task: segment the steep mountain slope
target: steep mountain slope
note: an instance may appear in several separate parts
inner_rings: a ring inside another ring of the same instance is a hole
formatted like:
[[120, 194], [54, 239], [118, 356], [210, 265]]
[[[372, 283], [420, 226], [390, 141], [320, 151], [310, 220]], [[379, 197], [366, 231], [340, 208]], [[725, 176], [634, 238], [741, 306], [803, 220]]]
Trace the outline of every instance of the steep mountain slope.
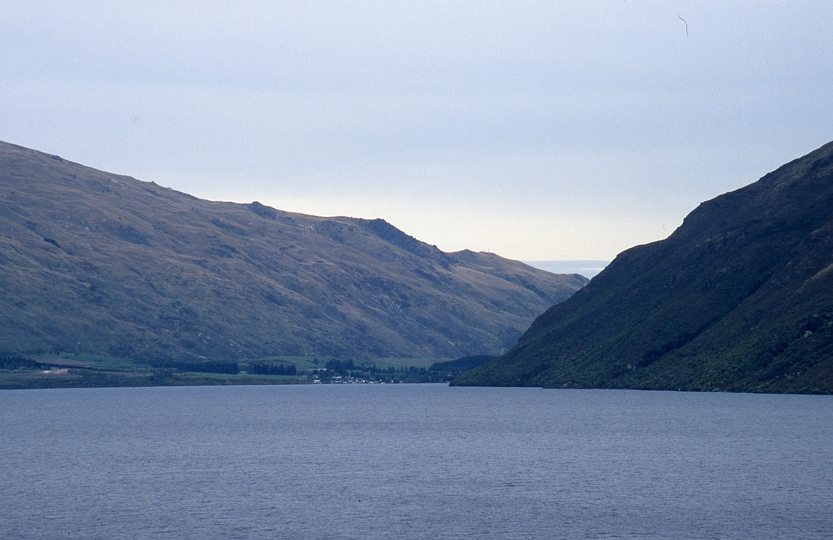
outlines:
[[833, 142], [767, 175], [754, 184], [701, 204], [668, 239], [624, 251], [584, 289], [562, 304], [554, 306], [537, 319], [513, 349], [496, 361], [462, 375], [455, 384], [544, 386], [549, 387], [601, 387], [791, 392], [833, 392]]
[[496, 352], [512, 346], [534, 317], [553, 303], [562, 301], [587, 282], [582, 276], [555, 275], [490, 254], [468, 252], [446, 253], [412, 238], [382, 220], [318, 217], [282, 212], [255, 202], [247, 205], [205, 201], [157, 185], [84, 167], [46, 154], [0, 142], [0, 352], [84, 352], [134, 358], [186, 358], [231, 359], [272, 355], [331, 355], [349, 358], [398, 357], [445, 358]]

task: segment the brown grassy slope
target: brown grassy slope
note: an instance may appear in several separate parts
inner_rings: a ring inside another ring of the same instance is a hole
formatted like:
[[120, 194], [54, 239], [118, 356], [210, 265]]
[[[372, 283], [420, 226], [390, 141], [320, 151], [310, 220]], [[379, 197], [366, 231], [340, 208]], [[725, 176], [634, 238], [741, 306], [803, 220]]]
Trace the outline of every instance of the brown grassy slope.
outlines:
[[464, 252], [447, 254], [410, 237], [381, 220], [317, 217], [283, 212], [255, 203], [249, 205], [206, 201], [153, 184], [96, 170], [7, 143], [0, 143], [0, 352], [87, 352], [135, 358], [236, 358], [272, 355], [331, 355], [353, 358], [390, 357], [455, 357], [509, 348], [534, 317], [552, 304], [564, 300], [587, 281], [580, 276], [553, 275], [491, 254]]

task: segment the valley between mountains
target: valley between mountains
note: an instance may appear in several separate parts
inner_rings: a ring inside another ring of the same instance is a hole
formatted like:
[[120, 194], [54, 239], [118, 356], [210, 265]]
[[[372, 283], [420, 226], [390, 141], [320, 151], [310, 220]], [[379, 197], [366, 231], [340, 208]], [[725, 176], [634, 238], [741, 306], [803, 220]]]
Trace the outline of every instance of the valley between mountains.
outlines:
[[701, 204], [668, 239], [627, 249], [590, 282], [580, 275], [556, 275], [488, 253], [445, 253], [410, 236], [381, 219], [311, 216], [284, 212], [258, 203], [240, 204], [207, 201], [129, 177], [103, 172], [7, 143], [0, 143], [0, 387], [317, 382], [416, 382], [453, 380], [452, 385], [808, 393], [833, 393], [833, 142], [801, 157], [745, 187]]

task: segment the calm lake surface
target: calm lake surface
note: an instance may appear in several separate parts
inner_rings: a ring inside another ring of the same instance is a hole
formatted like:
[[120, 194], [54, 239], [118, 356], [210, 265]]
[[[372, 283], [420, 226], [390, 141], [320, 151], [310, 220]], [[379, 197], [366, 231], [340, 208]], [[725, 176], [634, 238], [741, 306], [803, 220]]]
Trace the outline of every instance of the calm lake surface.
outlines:
[[833, 538], [833, 397], [624, 391], [491, 388], [450, 388], [444, 385], [314, 385], [306, 386], [148, 388], [0, 391], [0, 538], [638, 538]]

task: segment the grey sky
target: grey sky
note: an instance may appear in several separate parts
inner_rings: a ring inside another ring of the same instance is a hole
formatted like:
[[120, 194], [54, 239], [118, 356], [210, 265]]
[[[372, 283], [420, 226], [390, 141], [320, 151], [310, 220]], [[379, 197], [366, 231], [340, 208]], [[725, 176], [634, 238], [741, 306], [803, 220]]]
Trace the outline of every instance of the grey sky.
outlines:
[[833, 9], [823, 1], [761, 2], [608, 0], [579, 2], [263, 2], [230, 0], [143, 2], [0, 2], [0, 139], [52, 153], [101, 169], [127, 174], [209, 199], [262, 203], [295, 212], [385, 219], [414, 236], [446, 250], [489, 250], [515, 259], [610, 259], [623, 249], [667, 236], [698, 203], [750, 183], [778, 166], [833, 139]]

